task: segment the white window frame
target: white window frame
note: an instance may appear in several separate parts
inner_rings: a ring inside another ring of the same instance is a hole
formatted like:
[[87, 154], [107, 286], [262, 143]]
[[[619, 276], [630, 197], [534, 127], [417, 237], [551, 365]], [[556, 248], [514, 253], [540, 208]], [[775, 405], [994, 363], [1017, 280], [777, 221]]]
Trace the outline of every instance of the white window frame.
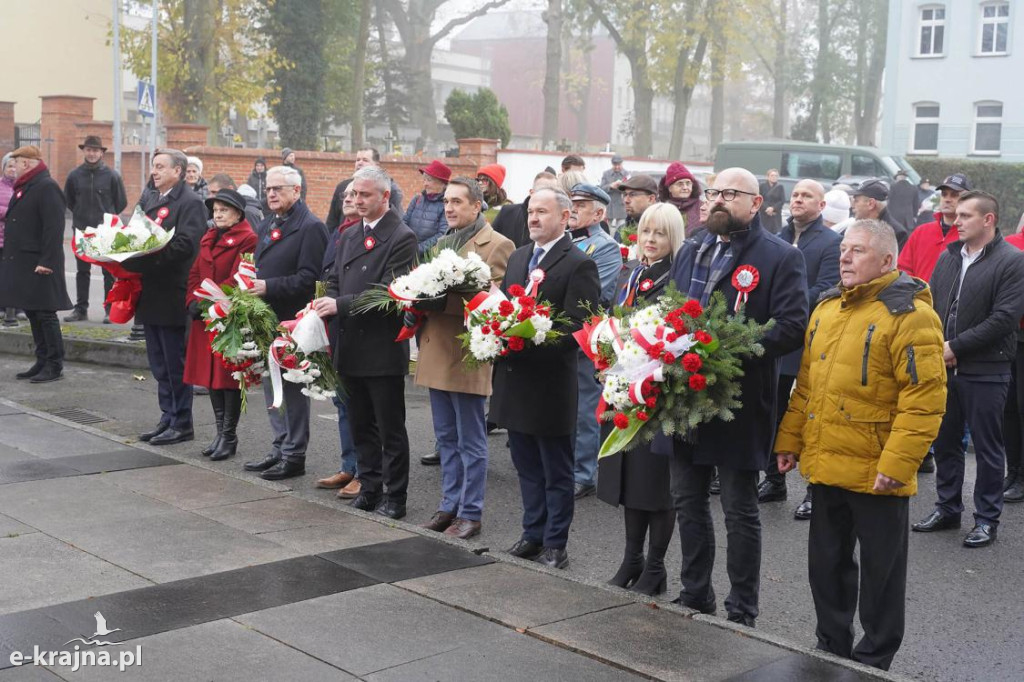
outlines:
[[[935, 149], [916, 149], [916, 129], [918, 124], [935, 124], [937, 129], [940, 121], [941, 111], [941, 105], [937, 102], [917, 102], [912, 105], [913, 109], [913, 116], [910, 134], [909, 147], [909, 153], [917, 155], [938, 155], [938, 129], [936, 135], [936, 144]], [[932, 117], [930, 116], [923, 117], [918, 114], [918, 107], [934, 107], [939, 109], [939, 116]]]
[[[979, 7], [978, 14], [978, 26], [976, 52], [977, 56], [990, 57], [1009, 56], [1011, 39], [1010, 30], [1011, 26], [1010, 21], [1011, 3], [1006, 0], [983, 2]], [[986, 25], [993, 25], [993, 49], [996, 45], [999, 25], [1006, 26], [1006, 45], [1004, 51], [983, 51], [983, 38]], [[996, 8], [996, 17], [984, 18], [984, 10], [990, 7]], [[1007, 16], [1003, 17], [997, 15], [1000, 6], [1007, 6]]]
[[[937, 58], [944, 57], [946, 53], [946, 47], [948, 40], [946, 20], [946, 6], [941, 4], [929, 4], [918, 7], [918, 21], [915, 36], [915, 56], [921, 58]], [[943, 34], [941, 50], [925, 53], [921, 52], [921, 41], [923, 30], [929, 26], [932, 30], [931, 37], [931, 45], [934, 49], [935, 39], [935, 29], [941, 26]], [[943, 19], [935, 19], [934, 10], [941, 10], [943, 14]], [[933, 16], [930, 20], [924, 18], [924, 11], [933, 11]]]
[[[974, 103], [974, 113], [973, 122], [971, 128], [971, 155], [982, 156], [1000, 156], [1002, 144], [1002, 126], [1003, 120], [1002, 109], [1000, 117], [984, 116], [979, 116], [978, 111], [980, 107], [987, 106], [995, 106], [1006, 107], [1003, 102], [992, 100], [985, 100]], [[1000, 130], [999, 149], [995, 150], [979, 150], [976, 148], [977, 136], [977, 128], [979, 124], [996, 124], [1000, 124]]]

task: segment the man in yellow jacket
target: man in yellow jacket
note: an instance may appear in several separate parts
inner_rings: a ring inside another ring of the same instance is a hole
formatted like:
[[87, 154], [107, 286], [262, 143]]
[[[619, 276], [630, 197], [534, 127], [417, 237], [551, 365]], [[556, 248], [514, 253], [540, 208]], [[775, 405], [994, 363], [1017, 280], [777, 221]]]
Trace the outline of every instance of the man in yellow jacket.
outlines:
[[[796, 463], [813, 488], [814, 509], [809, 537], [809, 579], [816, 610], [818, 648], [887, 670], [902, 641], [904, 630], [909, 500], [917, 491], [916, 472], [937, 433], [944, 413], [946, 396], [942, 330], [926, 284], [895, 270], [898, 246], [891, 226], [876, 220], [858, 220], [846, 232], [840, 248], [840, 285], [822, 294], [810, 318], [796, 386], [774, 444], [780, 472], [789, 471]], [[852, 622], [858, 603], [858, 580], [860, 615], [865, 635], [854, 648]], [[859, 543], [860, 576], [854, 548]]]

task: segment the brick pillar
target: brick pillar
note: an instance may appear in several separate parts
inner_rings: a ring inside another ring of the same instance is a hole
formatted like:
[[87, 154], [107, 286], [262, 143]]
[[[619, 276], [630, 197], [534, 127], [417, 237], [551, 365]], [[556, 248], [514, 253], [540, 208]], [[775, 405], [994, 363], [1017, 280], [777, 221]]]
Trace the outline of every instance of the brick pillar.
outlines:
[[67, 175], [79, 162], [79, 151], [76, 147], [83, 141], [76, 137], [79, 132], [76, 124], [93, 121], [93, 107], [95, 98], [69, 95], [55, 95], [53, 96], [41, 96], [42, 108], [40, 127], [40, 146], [44, 160], [55, 180], [63, 185]]
[[497, 163], [497, 151], [500, 140], [480, 138], [467, 138], [456, 140], [459, 147], [459, 158], [469, 163], [475, 163], [477, 167]]
[[208, 126], [193, 124], [187, 124], [175, 123], [177, 124], [166, 124], [166, 133], [167, 147], [173, 149], [177, 149], [187, 153], [189, 148], [206, 146], [207, 142]]
[[15, 139], [14, 116], [14, 102], [0, 101], [0, 155], [5, 154], [14, 149]]
[[[95, 135], [101, 138], [103, 146], [108, 148], [104, 159], [108, 165], [113, 166], [113, 123], [109, 121], [89, 121], [85, 122], [76, 123], [77, 134], [76, 139], [78, 144], [82, 144], [86, 137], [90, 135]], [[76, 151], [80, 160], [82, 158], [81, 153]]]

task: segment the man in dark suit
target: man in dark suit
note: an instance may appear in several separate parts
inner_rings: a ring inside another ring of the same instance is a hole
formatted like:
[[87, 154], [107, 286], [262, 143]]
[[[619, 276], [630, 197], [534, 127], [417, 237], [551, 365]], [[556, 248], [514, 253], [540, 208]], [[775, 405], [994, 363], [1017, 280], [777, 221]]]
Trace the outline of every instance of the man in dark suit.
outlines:
[[[800, 180], [794, 187], [790, 199], [791, 217], [778, 235], [781, 239], [797, 247], [803, 255], [807, 274], [807, 297], [809, 310], [813, 310], [819, 295], [839, 283], [839, 248], [842, 237], [823, 224], [822, 213], [825, 206], [824, 187], [816, 180]], [[786, 410], [791, 391], [799, 371], [802, 349], [798, 349], [782, 357], [778, 390], [779, 422]], [[769, 461], [766, 476], [758, 490], [758, 502], [782, 501], [787, 498], [785, 474], [779, 473], [776, 458], [772, 457]], [[804, 499], [795, 512], [795, 519], [806, 520], [810, 518], [812, 506], [809, 485]]]
[[332, 343], [334, 362], [348, 394], [347, 404], [352, 434], [357, 452], [361, 492], [349, 505], [395, 519], [405, 517], [409, 468], [409, 442], [405, 424], [404, 378], [408, 373], [409, 341], [395, 342], [402, 326], [402, 318], [391, 312], [353, 313], [353, 304], [362, 293], [408, 272], [417, 253], [417, 241], [414, 233], [389, 206], [391, 178], [378, 167], [366, 167], [357, 171], [350, 186], [362, 222], [349, 228], [342, 234], [334, 270], [329, 277], [327, 296], [314, 301], [314, 310], [323, 318], [337, 317], [337, 331]]
[[188, 273], [198, 252], [199, 241], [206, 229], [207, 212], [202, 199], [184, 183], [188, 159], [180, 150], [166, 149], [157, 151], [151, 162], [152, 186], [144, 191], [139, 203], [146, 215], [166, 229], [174, 228], [175, 234], [165, 247], [156, 253], [129, 259], [122, 264], [125, 269], [142, 274], [142, 288], [135, 312], [135, 322], [144, 325], [147, 355], [151, 371], [157, 381], [161, 418], [154, 429], [139, 436], [140, 440], [147, 441], [152, 445], [163, 445], [193, 440], [192, 388], [183, 382], [186, 330], [189, 320], [185, 303]]
[[582, 326], [588, 307], [597, 306], [601, 291], [596, 263], [575, 246], [566, 231], [571, 209], [571, 199], [559, 189], [535, 189], [530, 199], [528, 226], [532, 243], [513, 252], [501, 287], [506, 296], [511, 285], [527, 286], [531, 273], [539, 270], [543, 277], [537, 295], [569, 318], [569, 323], [555, 327], [565, 334], [553, 341], [501, 358], [495, 364], [490, 420], [508, 429], [511, 454], [519, 479], [524, 508], [522, 537], [508, 552], [558, 569], [568, 566], [566, 546], [574, 508], [574, 460], [572, 436], [575, 429], [578, 392], [576, 344], [571, 334]]
[[[277, 166], [267, 171], [267, 198], [272, 215], [265, 220], [258, 231], [260, 239], [254, 254], [256, 273], [252, 292], [266, 300], [280, 321], [292, 320], [301, 309], [313, 299], [328, 238], [326, 228], [301, 200], [302, 178], [295, 169], [287, 166]], [[249, 471], [260, 471], [265, 480], [280, 480], [305, 474], [305, 454], [309, 438], [310, 405], [308, 396], [301, 394], [302, 385], [283, 380], [283, 410], [269, 409], [268, 414], [274, 437], [273, 450], [263, 460], [246, 462], [244, 468]], [[263, 389], [269, 407], [273, 401], [273, 388], [270, 381], [263, 381]]]
[[711, 480], [716, 465], [720, 479], [722, 504], [727, 531], [727, 570], [732, 588], [725, 602], [729, 620], [753, 627], [758, 613], [761, 548], [761, 529], [757, 497], [758, 473], [766, 468], [772, 449], [776, 420], [779, 358], [801, 346], [808, 313], [807, 290], [804, 261], [799, 251], [761, 227], [758, 212], [761, 202], [756, 178], [746, 169], [732, 168], [722, 171], [705, 195], [711, 204], [704, 236], [686, 241], [673, 262], [672, 277], [680, 291], [706, 305], [713, 292], [721, 292], [730, 311], [739, 293], [731, 281], [738, 266], [750, 266], [760, 274], [744, 305], [745, 316], [762, 324], [774, 319], [774, 325], [761, 340], [765, 354], [742, 361], [741, 404], [731, 421], [714, 420], [697, 428], [692, 440], [656, 438], [651, 450], [671, 455], [671, 482], [677, 513], [682, 551], [681, 594], [675, 602], [708, 614], [716, 612], [716, 599], [711, 580], [716, 545], [709, 505]]

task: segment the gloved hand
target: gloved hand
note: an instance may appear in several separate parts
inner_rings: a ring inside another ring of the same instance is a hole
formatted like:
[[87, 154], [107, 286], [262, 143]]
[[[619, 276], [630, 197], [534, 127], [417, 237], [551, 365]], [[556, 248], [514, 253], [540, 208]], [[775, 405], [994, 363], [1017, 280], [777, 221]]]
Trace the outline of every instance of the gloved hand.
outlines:
[[199, 301], [193, 301], [187, 306], [187, 310], [189, 317], [193, 320], [202, 320], [202, 312], [199, 305]]
[[403, 326], [411, 328], [415, 326], [418, 320], [418, 316], [412, 311], [406, 311], [403, 316]]
[[442, 311], [446, 308], [446, 296], [440, 296], [415, 302], [413, 306], [416, 310], [423, 312]]

